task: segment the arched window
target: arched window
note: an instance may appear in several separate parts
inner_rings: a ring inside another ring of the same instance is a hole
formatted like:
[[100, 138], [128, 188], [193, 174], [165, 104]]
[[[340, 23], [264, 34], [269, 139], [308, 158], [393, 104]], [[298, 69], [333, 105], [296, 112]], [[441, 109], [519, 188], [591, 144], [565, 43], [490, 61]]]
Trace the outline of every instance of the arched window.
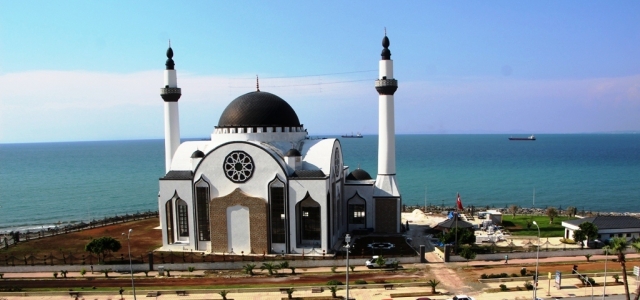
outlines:
[[348, 201], [348, 224], [366, 224], [366, 214], [365, 216], [366, 208], [366, 201], [357, 194]]
[[209, 205], [210, 200], [209, 197], [209, 186], [207, 182], [200, 180], [196, 185], [196, 193], [197, 233], [199, 241], [210, 241], [210, 228]]
[[170, 200], [165, 203], [165, 220], [166, 226], [167, 244], [173, 244], [174, 242], [173, 220], [173, 209], [172, 200]]
[[285, 187], [284, 183], [277, 178], [275, 178], [269, 185], [269, 198], [270, 210], [271, 232], [271, 243], [286, 243], [286, 221], [287, 223], [286, 210]]
[[178, 199], [176, 202], [178, 221], [178, 232], [180, 237], [187, 237], [189, 236], [188, 223], [188, 208], [187, 204], [184, 200]]
[[298, 218], [300, 226], [300, 232], [299, 232], [302, 243], [319, 243], [321, 238], [321, 212], [319, 203], [314, 200], [307, 194], [306, 198], [298, 204]]

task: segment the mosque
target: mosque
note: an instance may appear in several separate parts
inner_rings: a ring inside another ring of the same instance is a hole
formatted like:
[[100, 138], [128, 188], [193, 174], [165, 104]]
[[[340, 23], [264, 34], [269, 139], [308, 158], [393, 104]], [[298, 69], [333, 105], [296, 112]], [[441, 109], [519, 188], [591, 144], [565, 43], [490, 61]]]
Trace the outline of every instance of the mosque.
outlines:
[[159, 180], [158, 201], [163, 242], [162, 251], [199, 251], [207, 253], [258, 254], [311, 254], [332, 253], [339, 249], [346, 232], [400, 233], [402, 198], [397, 186], [395, 160], [394, 96], [398, 81], [394, 79], [389, 40], [385, 33], [382, 43], [383, 48], [375, 88], [379, 95], [379, 125], [378, 174], [375, 180], [365, 171], [358, 168], [349, 173], [349, 167], [344, 165], [341, 142], [335, 138], [311, 139], [293, 108], [279, 96], [260, 90], [258, 85], [255, 91], [239, 96], [226, 107], [212, 133], [210, 140], [180, 142], [178, 101], [181, 97], [171, 46], [167, 51], [166, 67], [161, 95], [164, 103], [165, 151], [166, 174]]

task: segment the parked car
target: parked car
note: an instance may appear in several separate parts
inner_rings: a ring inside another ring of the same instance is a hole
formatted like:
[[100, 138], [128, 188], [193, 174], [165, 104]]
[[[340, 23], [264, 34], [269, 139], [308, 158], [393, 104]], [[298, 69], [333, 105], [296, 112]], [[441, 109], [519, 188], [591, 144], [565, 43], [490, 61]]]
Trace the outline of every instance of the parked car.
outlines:
[[475, 300], [475, 299], [469, 296], [465, 295], [457, 295], [453, 297], [452, 300]]

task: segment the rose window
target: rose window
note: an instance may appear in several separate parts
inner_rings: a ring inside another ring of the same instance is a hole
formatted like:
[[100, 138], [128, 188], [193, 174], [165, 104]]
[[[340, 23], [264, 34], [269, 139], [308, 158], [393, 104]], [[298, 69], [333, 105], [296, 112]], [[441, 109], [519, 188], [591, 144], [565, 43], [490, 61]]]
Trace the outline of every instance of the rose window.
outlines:
[[254, 164], [252, 158], [246, 153], [242, 151], [233, 151], [225, 158], [223, 167], [226, 177], [230, 180], [237, 183], [241, 183], [245, 182], [250, 179], [253, 173], [254, 169]]

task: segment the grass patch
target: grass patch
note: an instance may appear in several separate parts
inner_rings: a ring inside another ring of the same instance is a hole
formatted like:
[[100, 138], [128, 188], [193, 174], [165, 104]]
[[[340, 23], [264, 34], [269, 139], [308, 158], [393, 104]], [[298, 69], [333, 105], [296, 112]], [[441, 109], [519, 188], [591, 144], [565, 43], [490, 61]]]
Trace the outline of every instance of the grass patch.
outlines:
[[511, 215], [503, 215], [503, 219], [502, 223], [504, 228], [508, 230], [514, 236], [538, 236], [538, 231], [536, 226], [532, 224], [527, 229], [527, 222], [531, 223], [535, 220], [540, 228], [540, 237], [562, 237], [564, 234], [564, 228], [561, 224], [563, 221], [577, 219], [575, 218], [570, 218], [566, 216], [561, 216], [555, 217], [553, 223], [549, 224], [549, 217], [545, 216], [517, 215], [514, 217]]

